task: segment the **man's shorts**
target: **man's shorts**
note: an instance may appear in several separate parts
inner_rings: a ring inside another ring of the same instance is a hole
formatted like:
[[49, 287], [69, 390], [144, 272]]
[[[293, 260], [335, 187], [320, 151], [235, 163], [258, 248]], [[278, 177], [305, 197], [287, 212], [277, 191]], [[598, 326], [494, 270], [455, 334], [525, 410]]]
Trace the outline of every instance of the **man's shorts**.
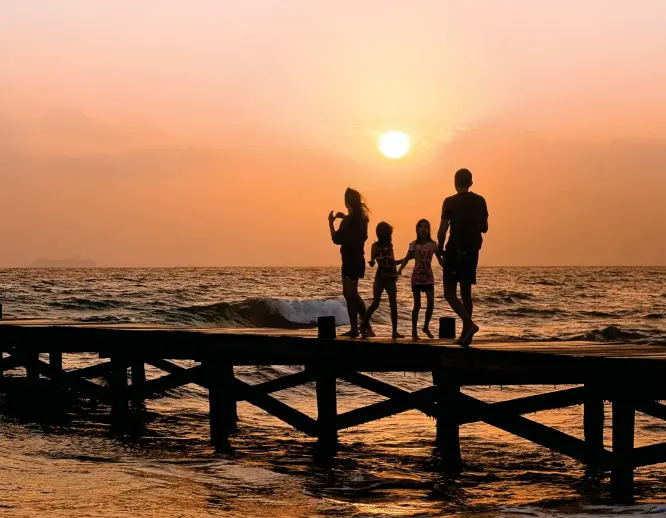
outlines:
[[471, 285], [476, 284], [476, 272], [478, 264], [479, 254], [478, 250], [447, 249], [444, 254], [444, 262], [443, 273], [445, 285], [458, 283]]

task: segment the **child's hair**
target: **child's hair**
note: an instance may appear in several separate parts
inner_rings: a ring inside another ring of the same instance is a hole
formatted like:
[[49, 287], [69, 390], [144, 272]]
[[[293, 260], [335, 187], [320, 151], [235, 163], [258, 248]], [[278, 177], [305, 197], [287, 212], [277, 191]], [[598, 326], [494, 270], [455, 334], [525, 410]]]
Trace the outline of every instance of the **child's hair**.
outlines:
[[415, 229], [416, 227], [417, 241], [418, 239], [418, 230], [419, 226], [423, 223], [427, 224], [428, 228], [428, 232], [427, 239], [428, 242], [434, 242], [431, 236], [431, 227], [430, 222], [426, 219], [420, 219], [417, 223]]
[[391, 225], [386, 222], [381, 222], [376, 226], [377, 243], [381, 246], [388, 246], [392, 244], [392, 235], [393, 229]]

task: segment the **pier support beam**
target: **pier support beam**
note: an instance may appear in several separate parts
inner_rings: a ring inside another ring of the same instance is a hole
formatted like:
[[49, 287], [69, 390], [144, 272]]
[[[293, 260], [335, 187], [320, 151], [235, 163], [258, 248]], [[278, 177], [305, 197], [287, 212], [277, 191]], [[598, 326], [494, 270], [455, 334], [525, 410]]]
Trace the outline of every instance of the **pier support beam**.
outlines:
[[461, 420], [460, 403], [460, 383], [451, 372], [443, 371], [433, 371], [433, 384], [437, 387], [436, 394], [436, 443], [446, 470], [454, 474], [460, 473], [462, 467], [459, 434], [459, 428]]
[[62, 352], [58, 350], [52, 350], [49, 354], [49, 364], [52, 369], [52, 379], [51, 381], [58, 385], [60, 384], [63, 370], [63, 361]]
[[318, 442], [325, 447], [334, 447], [337, 443], [337, 381], [335, 373], [329, 369], [323, 368], [318, 368], [316, 376], [316, 389], [318, 416], [317, 420]]
[[127, 366], [127, 361], [124, 357], [112, 356], [110, 360], [111, 364], [110, 382], [111, 388], [111, 406], [112, 420], [121, 422], [127, 419], [128, 412], [128, 401], [127, 397], [128, 389]]
[[39, 372], [37, 366], [39, 359], [39, 353], [35, 352], [29, 352], [25, 354], [25, 363], [26, 377], [31, 380], [35, 380], [39, 379]]
[[620, 501], [627, 502], [633, 499], [633, 458], [634, 438], [635, 410], [629, 396], [625, 394], [620, 394], [613, 399], [612, 406], [613, 436], [612, 440], [613, 446], [611, 481], [611, 489], [614, 498]]
[[237, 414], [235, 390], [235, 378], [233, 364], [223, 363], [213, 358], [203, 361], [204, 378], [209, 390], [209, 412], [211, 441], [215, 447], [225, 447], [228, 443], [228, 437], [236, 428], [236, 424], [238, 419]]
[[602, 468], [602, 460], [604, 453], [604, 401], [601, 396], [600, 391], [594, 385], [586, 384], [584, 388], [584, 436], [586, 447], [588, 454], [587, 465], [588, 471], [596, 471]]
[[145, 387], [146, 381], [145, 365], [143, 359], [139, 360], [134, 360], [131, 365], [131, 377], [132, 399], [133, 406], [141, 406], [144, 402], [144, 396], [143, 392]]

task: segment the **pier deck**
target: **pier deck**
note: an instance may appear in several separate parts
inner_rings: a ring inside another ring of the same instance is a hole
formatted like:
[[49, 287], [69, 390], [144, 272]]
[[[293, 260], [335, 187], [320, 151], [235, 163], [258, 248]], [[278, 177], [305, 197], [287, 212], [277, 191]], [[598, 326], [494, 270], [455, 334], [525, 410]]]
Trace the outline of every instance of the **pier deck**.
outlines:
[[[666, 348], [661, 346], [575, 342], [497, 342], [478, 340], [469, 348], [462, 348], [447, 340], [336, 339], [319, 338], [316, 330], [243, 330], [137, 325], [111, 325], [39, 320], [0, 320], [0, 373], [24, 366], [27, 379], [47, 378], [60, 387], [86, 397], [110, 403], [113, 417], [122, 420], [129, 410], [129, 402], [139, 402], [184, 384], [196, 383], [209, 390], [211, 438], [215, 445], [226, 444], [237, 425], [237, 401], [247, 401], [329, 446], [334, 446], [341, 430], [414, 409], [436, 418], [437, 446], [447, 466], [454, 472], [462, 467], [459, 434], [459, 425], [481, 421], [587, 464], [592, 469], [610, 470], [613, 489], [619, 494], [631, 494], [634, 468], [666, 461], [666, 443], [634, 448], [634, 423], [636, 410], [666, 421], [666, 374]], [[462, 393], [461, 387], [473, 385], [524, 385], [529, 384], [572, 386], [543, 394], [490, 404]], [[585, 438], [581, 440], [527, 418], [525, 414], [583, 404]], [[336, 380], [340, 379], [384, 396], [386, 400], [341, 414], [337, 412]], [[274, 397], [270, 394], [310, 382], [316, 383], [318, 416], [315, 420]], [[234, 366], [288, 365], [304, 367], [298, 372], [252, 386], [234, 376]], [[367, 374], [375, 372], [407, 372], [432, 372], [433, 385], [410, 393]], [[66, 371], [62, 369], [62, 354], [91, 353], [99, 355], [100, 364]], [[612, 402], [612, 451], [604, 449], [604, 401]], [[165, 375], [155, 379], [146, 379], [145, 364], [159, 368]], [[199, 364], [186, 369], [171, 360], [192, 360]]]

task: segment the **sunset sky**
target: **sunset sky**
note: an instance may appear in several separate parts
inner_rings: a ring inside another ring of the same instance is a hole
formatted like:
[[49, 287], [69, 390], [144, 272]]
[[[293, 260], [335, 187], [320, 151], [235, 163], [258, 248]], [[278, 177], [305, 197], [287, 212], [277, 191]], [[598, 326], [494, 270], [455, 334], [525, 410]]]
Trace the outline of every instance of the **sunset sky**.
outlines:
[[[371, 227], [383, 219], [395, 225], [394, 242], [399, 255], [413, 237], [415, 222], [424, 216], [437, 226], [443, 198], [453, 193], [453, 172], [462, 166], [473, 170], [475, 191], [487, 197], [491, 226], [481, 256], [481, 265], [666, 265], [666, 1], [660, 0], [481, 0], [241, 0], [94, 0], [0, 0], [0, 266], [26, 266], [39, 257], [63, 258], [77, 253], [106, 266], [338, 265], [338, 249], [330, 241], [326, 219], [329, 210], [343, 210], [343, 190], [350, 184], [365, 193], [372, 211]], [[390, 161], [379, 153], [376, 142], [380, 133], [396, 128], [410, 134], [414, 147], [404, 159]]]

